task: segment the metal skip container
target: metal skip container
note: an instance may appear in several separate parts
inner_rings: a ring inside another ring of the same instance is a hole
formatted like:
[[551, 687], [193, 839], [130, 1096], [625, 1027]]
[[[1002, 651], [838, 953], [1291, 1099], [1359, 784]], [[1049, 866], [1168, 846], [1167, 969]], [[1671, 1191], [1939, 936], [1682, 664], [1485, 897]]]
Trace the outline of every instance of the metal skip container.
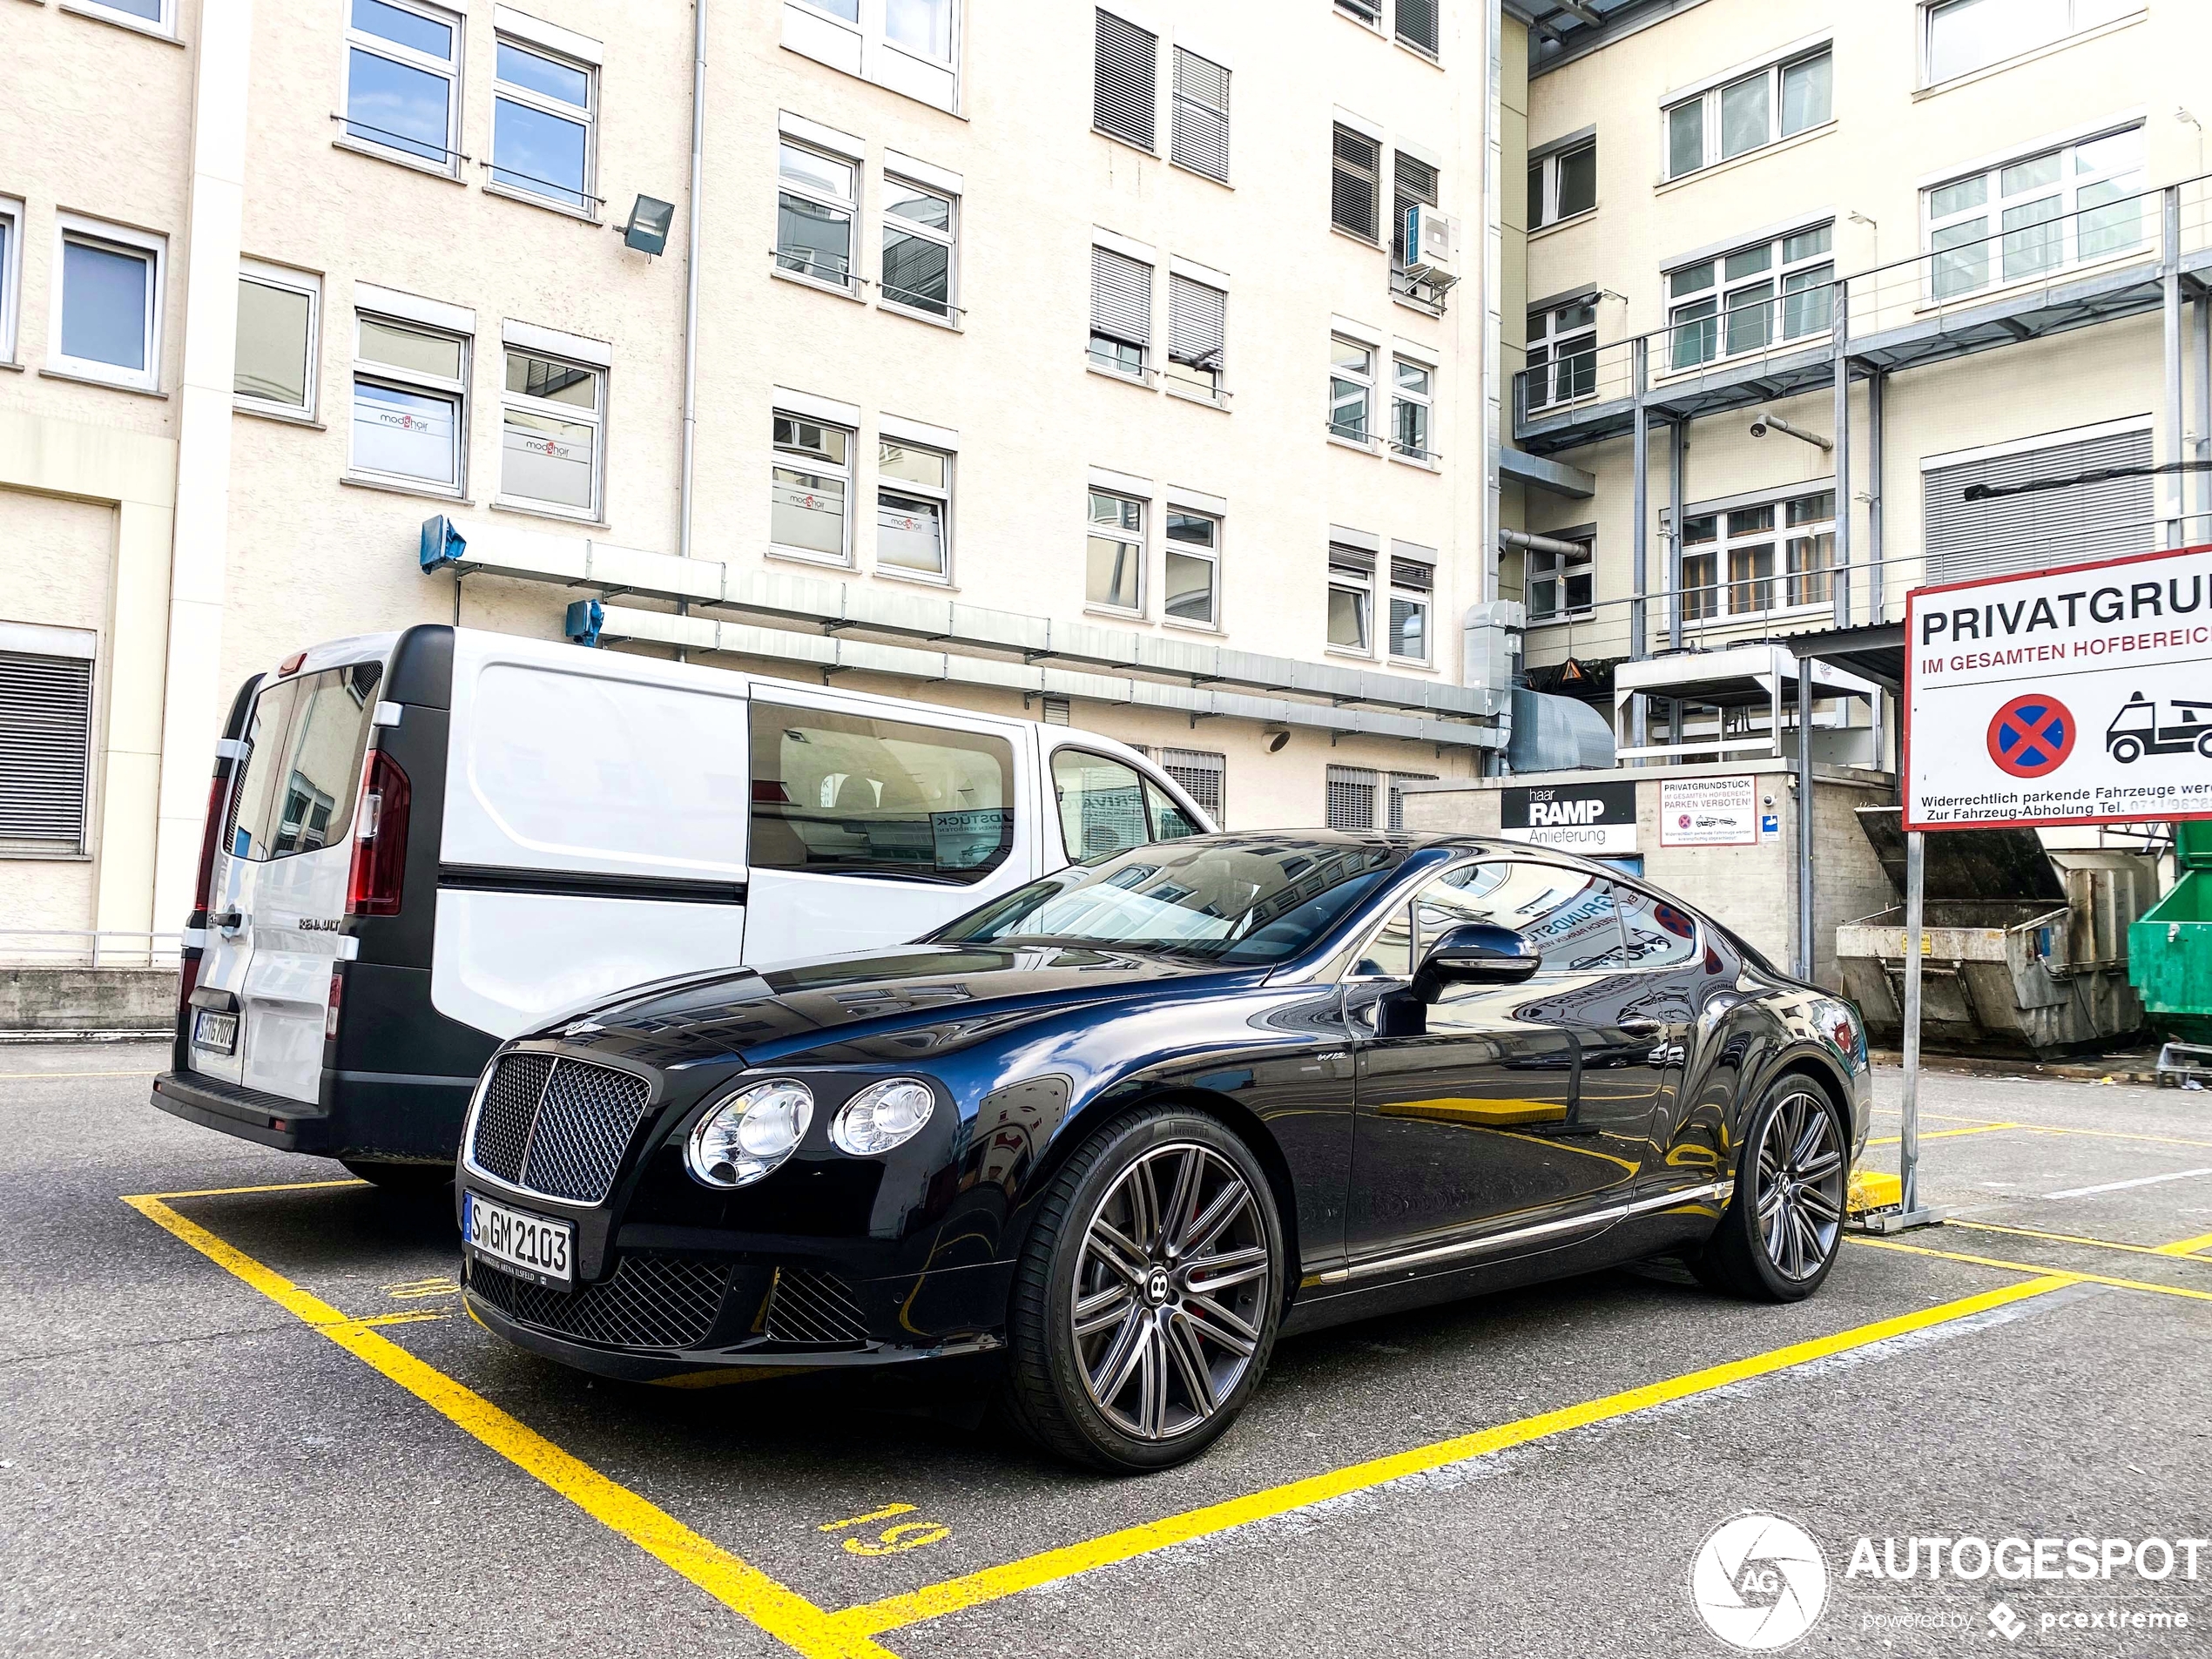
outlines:
[[[2128, 979], [2128, 929], [2158, 898], [2155, 860], [2126, 851], [2045, 849], [2033, 829], [1966, 829], [1928, 837], [1923, 973], [1923, 1041], [1931, 1049], [2046, 1058], [2101, 1048], [2136, 1036], [2146, 1024], [2143, 1003]], [[1845, 984], [1876, 1038], [1895, 1041], [1901, 1035], [1905, 942], [1905, 912], [1902, 903], [1839, 927], [1836, 949]], [[1861, 808], [1858, 819], [1901, 897], [1905, 853], [1897, 807]]]

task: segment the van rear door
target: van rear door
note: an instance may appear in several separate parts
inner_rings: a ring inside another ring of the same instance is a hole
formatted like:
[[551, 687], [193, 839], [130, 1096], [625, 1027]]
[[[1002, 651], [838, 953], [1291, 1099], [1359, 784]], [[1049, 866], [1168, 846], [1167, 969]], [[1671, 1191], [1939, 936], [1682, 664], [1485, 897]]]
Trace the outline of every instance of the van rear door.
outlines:
[[311, 658], [288, 676], [271, 677], [254, 701], [233, 783], [186, 1048], [192, 1070], [246, 1087], [310, 1103], [319, 1097], [325, 1028], [334, 968], [339, 960], [352, 852], [351, 833], [383, 664], [378, 659], [316, 667]]

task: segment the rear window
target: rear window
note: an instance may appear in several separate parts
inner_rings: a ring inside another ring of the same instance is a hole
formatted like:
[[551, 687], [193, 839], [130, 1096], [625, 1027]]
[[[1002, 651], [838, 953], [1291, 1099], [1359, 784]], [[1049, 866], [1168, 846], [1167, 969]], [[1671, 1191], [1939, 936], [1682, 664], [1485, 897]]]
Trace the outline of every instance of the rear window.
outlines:
[[368, 662], [304, 676], [270, 686], [258, 697], [243, 739], [246, 746], [233, 793], [227, 844], [233, 855], [258, 862], [317, 850], [341, 841], [349, 831], [381, 665]]
[[1014, 760], [1011, 744], [999, 737], [861, 716], [756, 702], [752, 711], [752, 867], [835, 874], [899, 876], [960, 886], [981, 881], [1010, 856], [1014, 836]]

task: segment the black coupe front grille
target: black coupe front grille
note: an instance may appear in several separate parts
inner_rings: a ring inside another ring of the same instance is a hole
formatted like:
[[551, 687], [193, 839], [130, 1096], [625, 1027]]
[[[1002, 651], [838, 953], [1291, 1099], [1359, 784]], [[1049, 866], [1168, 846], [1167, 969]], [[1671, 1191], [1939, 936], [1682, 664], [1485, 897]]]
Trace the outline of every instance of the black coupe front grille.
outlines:
[[700, 1345], [711, 1329], [731, 1281], [732, 1267], [728, 1261], [658, 1252], [635, 1252], [623, 1257], [612, 1278], [568, 1292], [539, 1285], [472, 1258], [467, 1269], [470, 1289], [514, 1320], [580, 1339], [615, 1346], [685, 1350]]
[[774, 1340], [819, 1345], [837, 1345], [863, 1341], [866, 1335], [866, 1319], [852, 1289], [838, 1276], [822, 1271], [779, 1269], [765, 1312], [764, 1330]]
[[630, 1072], [563, 1057], [522, 1052], [501, 1058], [484, 1096], [469, 1149], [471, 1159], [489, 1175], [550, 1197], [594, 1204], [604, 1197], [647, 1109], [651, 1090], [645, 1080]]

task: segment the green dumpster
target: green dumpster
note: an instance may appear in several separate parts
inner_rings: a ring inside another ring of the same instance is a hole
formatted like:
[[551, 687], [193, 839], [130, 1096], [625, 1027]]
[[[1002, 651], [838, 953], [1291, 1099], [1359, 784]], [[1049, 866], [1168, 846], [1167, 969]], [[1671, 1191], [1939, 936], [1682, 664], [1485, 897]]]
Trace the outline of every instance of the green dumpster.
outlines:
[[2129, 973], [2155, 1024], [2170, 1038], [2161, 1052], [2158, 1072], [2161, 1085], [2212, 1084], [2212, 821], [2198, 820], [2175, 824], [2175, 854], [2181, 874], [2173, 890], [2130, 927]]

